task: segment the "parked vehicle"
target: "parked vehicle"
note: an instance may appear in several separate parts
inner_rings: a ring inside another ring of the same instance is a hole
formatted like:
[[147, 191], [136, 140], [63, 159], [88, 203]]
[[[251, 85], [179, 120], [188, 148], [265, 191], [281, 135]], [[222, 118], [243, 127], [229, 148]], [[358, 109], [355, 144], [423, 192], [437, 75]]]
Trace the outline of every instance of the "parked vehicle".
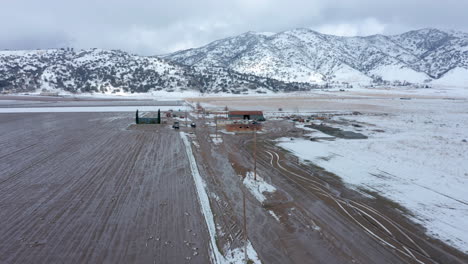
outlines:
[[179, 123], [178, 121], [175, 121], [172, 127], [175, 129], [179, 129], [180, 128]]
[[196, 123], [194, 122], [192, 122], [191, 125], [192, 128], [196, 128]]

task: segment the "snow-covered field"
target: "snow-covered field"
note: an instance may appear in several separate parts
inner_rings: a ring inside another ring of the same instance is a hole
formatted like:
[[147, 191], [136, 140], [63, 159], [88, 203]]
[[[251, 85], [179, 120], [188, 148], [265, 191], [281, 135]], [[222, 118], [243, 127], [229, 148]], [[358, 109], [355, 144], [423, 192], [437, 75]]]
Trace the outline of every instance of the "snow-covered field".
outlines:
[[[350, 111], [387, 111], [385, 103], [381, 104], [375, 100], [397, 100], [393, 103], [397, 105], [400, 103], [400, 98], [417, 99], [445, 99], [466, 100], [468, 97], [468, 84], [462, 87], [448, 86], [439, 86], [432, 88], [398, 87], [394, 87], [354, 88], [343, 91], [336, 89], [317, 90], [306, 92], [301, 92], [281, 93], [261, 95], [232, 95], [214, 94], [209, 96], [185, 98], [194, 104], [199, 103], [208, 110], [214, 110], [218, 111], [228, 107], [229, 110], [259, 110], [264, 111], [266, 116], [270, 119], [286, 115], [310, 113], [318, 111], [335, 111], [339, 110]], [[281, 112], [277, 111], [281, 108]]]
[[468, 102], [465, 98], [460, 100], [426, 99], [415, 99], [411, 100], [377, 100], [373, 102], [384, 108], [387, 114], [366, 114], [354, 116], [338, 116], [333, 118], [339, 122], [341, 118], [364, 126], [359, 128], [353, 126], [339, 125], [342, 129], [363, 133], [370, 138], [362, 140], [348, 140], [344, 139], [311, 141], [306, 139], [280, 140], [278, 145], [293, 152], [304, 161], [308, 160], [339, 176], [352, 188], [364, 188], [378, 193], [406, 207], [412, 214], [411, 218], [426, 227], [429, 234], [463, 251], [468, 252], [468, 124]]

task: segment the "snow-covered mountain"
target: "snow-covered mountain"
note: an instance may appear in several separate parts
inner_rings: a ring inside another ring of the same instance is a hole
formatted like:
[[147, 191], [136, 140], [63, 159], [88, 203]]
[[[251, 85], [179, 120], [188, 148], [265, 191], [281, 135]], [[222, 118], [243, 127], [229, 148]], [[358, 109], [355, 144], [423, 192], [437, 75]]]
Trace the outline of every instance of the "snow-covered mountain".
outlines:
[[213, 42], [203, 47], [176, 52], [161, 57], [186, 65], [210, 67], [215, 66], [228, 68], [238, 72], [288, 81], [319, 83], [340, 83], [344, 82], [365, 84], [374, 83], [421, 83], [455, 84], [468, 87], [468, 83], [459, 83], [467, 80], [468, 68], [468, 34], [459, 32], [447, 32], [435, 29], [424, 29], [393, 36], [376, 35], [364, 37], [344, 37], [322, 34], [309, 29], [296, 29], [275, 34], [267, 34], [251, 32]]
[[271, 91], [288, 91], [309, 90], [315, 86], [303, 83], [287, 83], [272, 79], [239, 73], [225, 68], [209, 67], [194, 67], [181, 65], [156, 57], [148, 57], [133, 55], [120, 51], [114, 51], [95, 49], [75, 51], [67, 48], [63, 49], [24, 51], [0, 51], [0, 92], [26, 92], [46, 90], [53, 90], [73, 92], [128, 93], [164, 90], [177, 92], [191, 90], [209, 93], [265, 93]]
[[36, 50], [32, 51], [0, 51], [0, 92], [27, 92], [45, 90], [62, 90], [70, 92], [125, 93], [156, 91], [161, 90], [178, 92], [188, 90], [206, 93], [262, 93], [282, 91], [299, 91], [328, 86], [336, 86], [360, 84], [394, 84], [399, 85], [407, 83], [461, 86], [468, 87], [468, 34], [459, 32], [448, 32], [435, 29], [424, 29], [393, 36], [376, 35], [365, 37], [341, 37], [323, 34], [307, 29], [296, 29], [275, 34], [258, 33], [250, 32], [237, 36], [216, 41], [200, 48], [186, 50], [158, 57], [137, 56], [122, 51], [94, 49], [75, 51], [71, 49]]

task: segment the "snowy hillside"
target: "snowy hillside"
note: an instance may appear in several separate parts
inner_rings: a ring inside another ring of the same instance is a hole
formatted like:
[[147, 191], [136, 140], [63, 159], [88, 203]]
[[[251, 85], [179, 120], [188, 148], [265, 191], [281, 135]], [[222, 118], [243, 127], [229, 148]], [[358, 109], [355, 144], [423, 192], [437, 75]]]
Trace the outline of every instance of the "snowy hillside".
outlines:
[[133, 55], [120, 51], [114, 51], [95, 49], [75, 51], [71, 49], [56, 49], [52, 50], [18, 51], [0, 51], [0, 92], [28, 92], [46, 90], [52, 91], [56, 90], [77, 93], [83, 92], [102, 93], [133, 93], [164, 90], [170, 92], [179, 92], [187, 90], [205, 93], [216, 93], [220, 92], [237, 94], [252, 93], [264, 93], [282, 91], [292, 91], [309, 90], [315, 86], [304, 83], [286, 83], [273, 79], [238, 73], [228, 69], [220, 68], [189, 67], [154, 57], [148, 57]]
[[[366, 84], [374, 83], [383, 84], [393, 83], [398, 84], [408, 83], [427, 84], [437, 79], [437, 84], [452, 84], [466, 79], [460, 78], [454, 79], [450, 76], [459, 76], [459, 72], [468, 69], [468, 34], [457, 32], [446, 32], [435, 29], [424, 29], [393, 36], [376, 35], [365, 37], [343, 37], [321, 34], [309, 29], [296, 29], [272, 35], [249, 32], [241, 35], [216, 41], [200, 48], [176, 52], [162, 57], [187, 65], [226, 67], [235, 71], [287, 81], [292, 81], [316, 83], [340, 83], [344, 82]], [[451, 70], [456, 72], [444, 78]], [[461, 86], [468, 86], [468, 83], [461, 84], [457, 83]]]
[[434, 29], [424, 29], [393, 36], [343, 37], [321, 34], [308, 29], [296, 29], [275, 34], [249, 32], [241, 35], [216, 41], [201, 48], [186, 50], [159, 57], [150, 57], [133, 55], [122, 51], [93, 49], [75, 51], [71, 49], [38, 50], [30, 51], [0, 51], [0, 92], [28, 92], [46, 90], [56, 90], [77, 93], [82, 92], [105, 93], [139, 93], [153, 91], [166, 91], [170, 92], [193, 91], [204, 93], [226, 93], [241, 94], [301, 91], [332, 86], [347, 87], [351, 85], [401, 85], [412, 84], [468, 87], [468, 34], [457, 32], [446, 32]]

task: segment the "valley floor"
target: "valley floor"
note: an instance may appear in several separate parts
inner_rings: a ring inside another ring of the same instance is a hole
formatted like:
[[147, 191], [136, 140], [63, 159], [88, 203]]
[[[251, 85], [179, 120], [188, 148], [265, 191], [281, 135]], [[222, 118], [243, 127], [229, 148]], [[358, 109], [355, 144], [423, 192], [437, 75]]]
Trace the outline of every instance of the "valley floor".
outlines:
[[[258, 263], [468, 263], [466, 218], [468, 211], [466, 155], [468, 128], [464, 121], [468, 118], [468, 98], [458, 95], [411, 95], [407, 92], [389, 93], [372, 91], [340, 92], [336, 91], [286, 97], [201, 97], [188, 99], [193, 106], [197, 101], [209, 109], [264, 110], [268, 120], [256, 137], [257, 180], [254, 180], [254, 138], [252, 133], [229, 133], [221, 128], [216, 134], [213, 117], [190, 113], [187, 122], [196, 122], [197, 128], [188, 128], [181, 117], [181, 132], [170, 129], [171, 119], [164, 125], [134, 126], [134, 110], [121, 107], [185, 107], [179, 104], [144, 100], [118, 101], [72, 100], [74, 109], [69, 109], [66, 101], [46, 102], [40, 98], [33, 101], [0, 97], [0, 109], [18, 109], [13, 113], [0, 113], [0, 223], [0, 262], [31, 263], [41, 262], [162, 263], [243, 263], [245, 247], [249, 260]], [[326, 117], [307, 123], [297, 123], [282, 117], [294, 115]], [[30, 113], [34, 108], [63, 108], [43, 113]], [[356, 134], [333, 134], [331, 127]], [[113, 113], [100, 113], [102, 106], [115, 108]], [[368, 139], [348, 139], [358, 134], [366, 135]]]
[[[318, 166], [338, 176], [348, 188], [356, 190], [371, 198], [373, 193], [402, 205], [402, 214], [426, 228], [426, 233], [466, 253], [468, 252], [468, 227], [465, 220], [468, 215], [468, 197], [465, 191], [468, 185], [468, 166], [465, 161], [468, 157], [468, 123], [468, 97], [463, 96], [463, 90], [454, 92], [439, 90], [440, 96], [434, 91], [418, 93], [418, 90], [400, 90], [387, 92], [383, 90], [357, 91], [325, 93], [320, 92], [307, 96], [278, 98], [274, 97], [224, 98], [193, 98], [193, 102], [198, 102], [210, 109], [220, 109], [226, 107], [237, 110], [258, 109], [266, 110], [267, 120], [280, 119], [284, 116], [301, 116], [307, 119], [311, 115], [327, 117], [321, 120], [313, 120], [309, 123], [296, 124], [295, 130], [302, 131], [298, 136], [293, 134], [275, 140], [275, 145], [287, 150], [300, 159], [302, 164], [307, 165]], [[307, 124], [324, 126], [364, 134], [368, 139], [349, 139], [331, 136]]]

